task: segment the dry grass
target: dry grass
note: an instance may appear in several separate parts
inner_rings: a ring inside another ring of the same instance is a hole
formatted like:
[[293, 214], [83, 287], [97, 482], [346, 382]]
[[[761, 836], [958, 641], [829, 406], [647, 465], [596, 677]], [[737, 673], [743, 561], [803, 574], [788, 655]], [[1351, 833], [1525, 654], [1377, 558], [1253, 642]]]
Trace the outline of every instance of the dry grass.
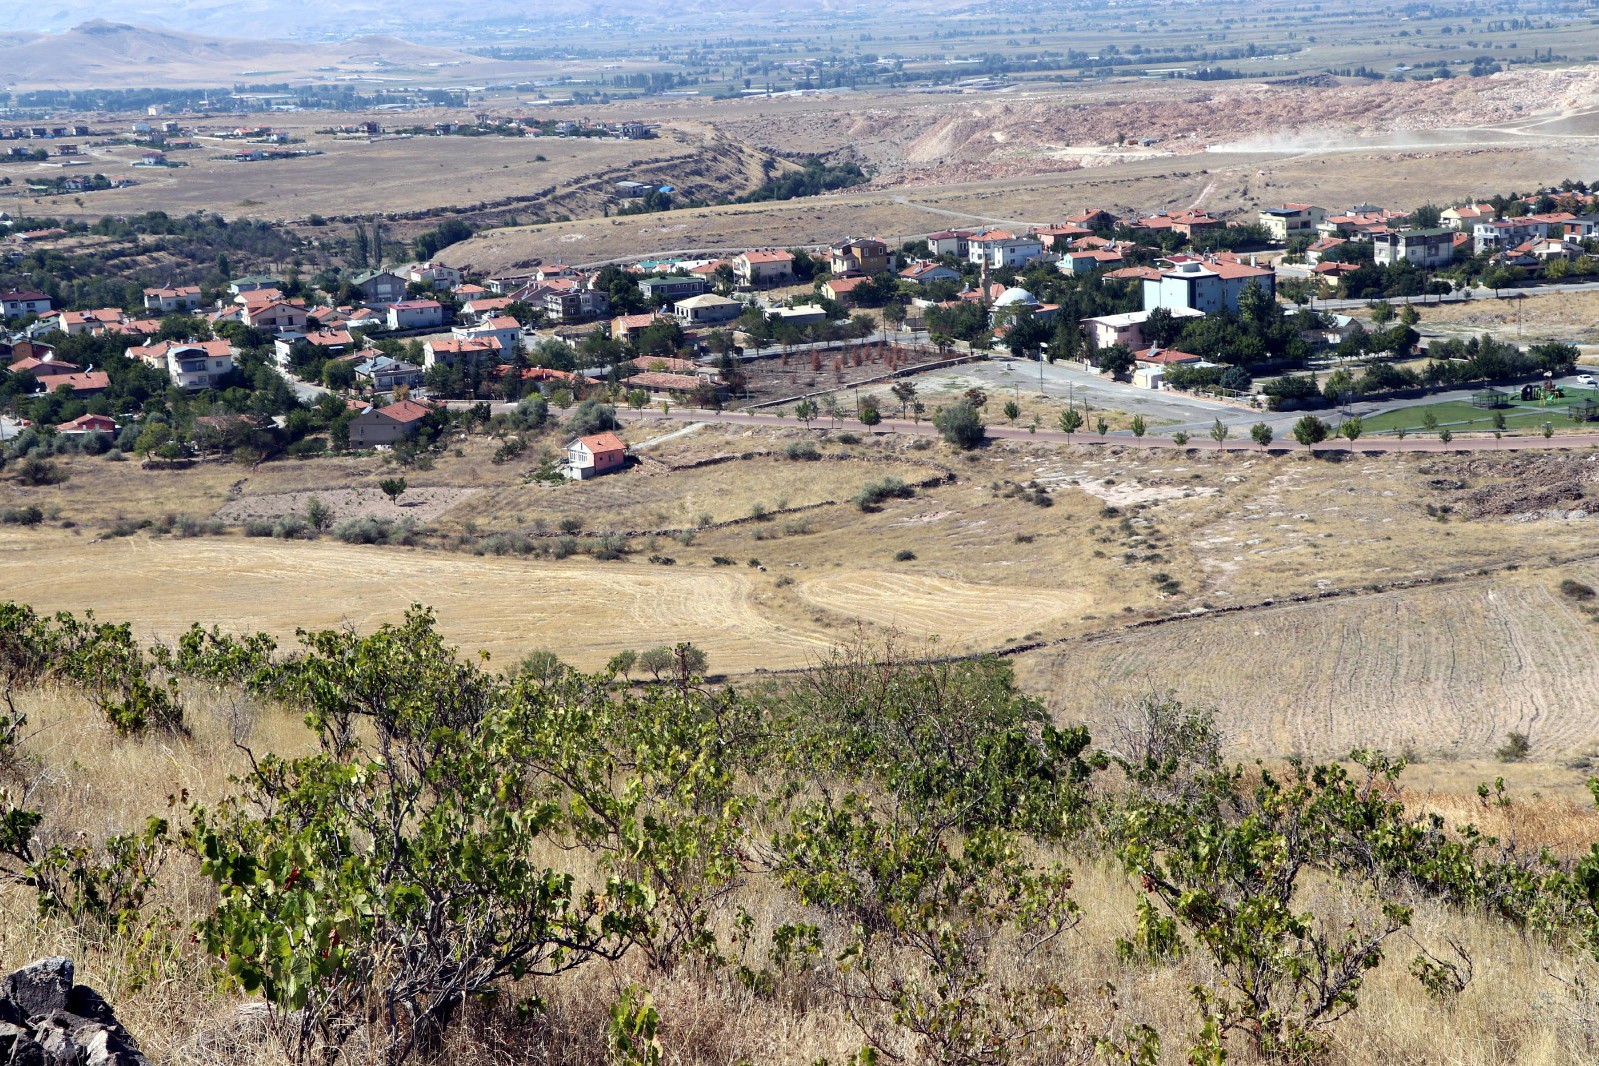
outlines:
[[1516, 300], [1482, 299], [1464, 303], [1418, 306], [1421, 328], [1450, 335], [1468, 336], [1489, 333], [1499, 337], [1515, 336], [1521, 343], [1554, 340], [1590, 346], [1599, 341], [1595, 322], [1599, 317], [1599, 291], [1530, 293]]
[[[1554, 980], [1582, 964], [1485, 918], [1421, 903], [1410, 931], [1392, 940], [1384, 964], [1368, 976], [1358, 1012], [1334, 1027], [1330, 1066], [1558, 1064], [1592, 1060], [1591, 1028], [1580, 1004]], [[607, 1007], [632, 980], [648, 985], [662, 1014], [661, 1037], [669, 1063], [702, 1064], [746, 1061], [785, 1066], [849, 1060], [864, 1038], [838, 1003], [814, 977], [788, 977], [773, 995], [756, 995], [731, 973], [685, 965], [670, 975], [650, 972], [631, 957], [616, 965], [595, 963], [554, 981], [527, 982], [517, 992], [543, 995], [548, 1013], [533, 1026], [515, 1022], [510, 1005], [476, 1007], [455, 1035], [450, 1061], [470, 1066], [519, 1062], [601, 1066]], [[211, 898], [190, 857], [174, 850], [164, 866], [148, 913], [154, 927], [172, 937], [172, 951], [150, 952], [129, 939], [99, 939], [34, 916], [29, 892], [12, 886], [0, 890], [0, 967], [9, 968], [46, 954], [68, 953], [79, 962], [80, 979], [103, 991], [155, 1059], [178, 1066], [277, 1066], [285, 1060], [260, 1031], [238, 1019], [239, 998], [217, 992], [196, 946], [182, 931], [209, 908]], [[226, 790], [225, 776], [242, 769], [242, 757], [230, 742], [230, 702], [210, 694], [191, 699], [193, 737], [121, 742], [74, 696], [45, 691], [25, 699], [37, 730], [29, 742], [51, 811], [48, 832], [98, 836], [137, 827], [148, 813], [167, 813], [166, 795], [210, 803]], [[1060, 1018], [1075, 1042], [1134, 1023], [1153, 1024], [1163, 1036], [1162, 1064], [1182, 1064], [1198, 1022], [1187, 990], [1195, 983], [1213, 985], [1218, 977], [1199, 956], [1158, 968], [1123, 963], [1116, 958], [1115, 940], [1132, 934], [1139, 891], [1119, 869], [1079, 856], [1072, 896], [1083, 909], [1084, 921], [1047, 951], [1047, 971], [1068, 997]], [[1457, 946], [1471, 959], [1472, 979], [1459, 998], [1434, 1001], [1408, 973], [1409, 960], [1423, 949], [1450, 959]], [[758, 946], [776, 925], [802, 916], [767, 879], [756, 873], [732, 900], [752, 914]], [[308, 747], [308, 736], [290, 711], [263, 707], [249, 741], [260, 750], [299, 753]], [[1570, 814], [1562, 799], [1518, 800], [1511, 816], [1491, 808], [1476, 819], [1492, 832], [1513, 819], [1525, 830], [1556, 830]], [[1469, 812], [1477, 801], [1455, 789], [1454, 775], [1475, 769], [1428, 766], [1414, 770], [1411, 797]], [[1300, 902], [1330, 924], [1363, 912], [1368, 904], [1334, 887], [1310, 882]], [[1569, 779], [1548, 765], [1513, 768], [1520, 780]], [[1599, 836], [1591, 813], [1568, 842]], [[1001, 979], [1017, 973], [1016, 962], [1003, 956], [995, 969]], [[766, 964], [758, 947], [734, 956], [757, 966]], [[1255, 1062], [1245, 1049], [1234, 1046], [1236, 1061]]]
[[[1174, 687], [1185, 700], [1219, 705], [1239, 753], [1341, 753], [1357, 743], [1447, 757], [1487, 756], [1514, 730], [1528, 732], [1540, 758], [1586, 753], [1599, 739], [1578, 709], [1594, 696], [1594, 629], [1580, 605], [1555, 591], [1568, 575], [1599, 586], [1593, 563], [1554, 563], [1593, 556], [1590, 519], [1468, 520], [1438, 512], [1478, 487], [1542, 474], [1588, 478], [1585, 457], [1355, 457], [1342, 462], [1249, 454], [1204, 457], [1008, 442], [965, 455], [886, 436], [845, 446], [799, 427], [765, 430], [708, 427], [647, 449], [640, 467], [583, 485], [522, 484], [538, 449], [502, 466], [486, 462], [493, 444], [480, 438], [453, 445], [431, 470], [407, 472], [415, 493], [457, 502], [428, 520], [458, 552], [225, 538], [93, 537], [116, 520], [278, 509], [309, 494], [371, 501], [391, 466], [374, 459], [201, 465], [187, 471], [153, 471], [86, 457], [63, 460], [73, 478], [59, 487], [7, 490], [78, 528], [0, 532], [0, 588], [45, 608], [96, 609], [167, 635], [195, 620], [289, 636], [297, 626], [374, 625], [417, 601], [434, 605], [451, 640], [505, 659], [543, 648], [590, 668], [622, 650], [687, 639], [707, 649], [716, 672], [805, 667], [829, 644], [858, 630], [901, 629], [953, 653], [985, 651], [1027, 640], [1065, 642], [1018, 660], [1023, 681], [1064, 716], [1086, 715], [1129, 691]], [[691, 538], [635, 536], [623, 561], [473, 556], [474, 537], [574, 524], [592, 532], [681, 528], [826, 500], [845, 502], [694, 533]], [[958, 479], [865, 513], [847, 501], [865, 483], [893, 474], [914, 481], [934, 472], [930, 459], [954, 469]], [[767, 456], [685, 471], [667, 465], [783, 448], [807, 437], [836, 459], [808, 463]], [[1280, 605], [1124, 632], [1125, 623], [1269, 601]], [[1297, 605], [1284, 598], [1404, 582], [1418, 587]], [[1041, 507], [1017, 492], [1026, 484], [1047, 487], [1053, 506]]]

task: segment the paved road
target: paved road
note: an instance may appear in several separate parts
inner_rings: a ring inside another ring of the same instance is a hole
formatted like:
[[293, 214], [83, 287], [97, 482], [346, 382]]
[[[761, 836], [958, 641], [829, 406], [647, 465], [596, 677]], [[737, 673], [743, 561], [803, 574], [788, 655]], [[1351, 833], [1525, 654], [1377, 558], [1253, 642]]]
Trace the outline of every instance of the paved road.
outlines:
[[278, 372], [285, 380], [297, 397], [304, 403], [315, 405], [321, 397], [328, 394], [331, 390], [296, 377], [285, 369], [278, 367]]
[[[1553, 436], [1457, 437], [1447, 443], [1435, 438], [1362, 438], [1354, 442], [1338, 439], [1324, 442], [1309, 450], [1320, 453], [1513, 451], [1563, 449], [1599, 449], [1599, 433], [1589, 434], [1557, 434]], [[1172, 451], [1179, 447], [1170, 436], [1135, 437], [1129, 433], [1096, 434], [1086, 433], [1066, 434], [1058, 430], [1040, 429], [1035, 432], [1018, 426], [988, 425], [986, 434], [992, 439], [1036, 440], [1064, 444], [1105, 445]], [[769, 414], [674, 408], [668, 414], [654, 409], [617, 411], [621, 421], [642, 424], [663, 421], [684, 421], [743, 426], [802, 426], [795, 418]], [[935, 437], [938, 431], [930, 422], [887, 419], [872, 428], [852, 419], [818, 417], [808, 428], [871, 434], [892, 433]], [[1203, 451], [1249, 452], [1263, 450], [1248, 437], [1234, 437], [1219, 443], [1207, 437], [1193, 437], [1182, 447]], [[1278, 437], [1269, 448], [1276, 453], [1306, 450], [1290, 438]]]

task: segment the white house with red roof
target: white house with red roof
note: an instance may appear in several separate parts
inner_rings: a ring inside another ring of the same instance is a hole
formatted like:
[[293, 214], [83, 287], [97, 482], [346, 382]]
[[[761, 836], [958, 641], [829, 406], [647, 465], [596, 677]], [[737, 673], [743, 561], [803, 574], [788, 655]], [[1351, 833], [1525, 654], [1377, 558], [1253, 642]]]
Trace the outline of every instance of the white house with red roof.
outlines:
[[757, 287], [788, 284], [794, 281], [793, 266], [794, 256], [786, 250], [748, 250], [734, 257], [732, 267], [739, 278], [744, 284]]
[[197, 285], [184, 286], [147, 288], [143, 290], [143, 303], [145, 308], [165, 314], [191, 310], [201, 306], [201, 288]]
[[437, 300], [407, 300], [391, 304], [387, 311], [387, 323], [390, 330], [420, 329], [440, 326], [443, 322], [443, 305]]
[[565, 462], [562, 468], [564, 476], [573, 480], [587, 480], [622, 468], [626, 461], [626, 444], [612, 431], [575, 438], [567, 445]]

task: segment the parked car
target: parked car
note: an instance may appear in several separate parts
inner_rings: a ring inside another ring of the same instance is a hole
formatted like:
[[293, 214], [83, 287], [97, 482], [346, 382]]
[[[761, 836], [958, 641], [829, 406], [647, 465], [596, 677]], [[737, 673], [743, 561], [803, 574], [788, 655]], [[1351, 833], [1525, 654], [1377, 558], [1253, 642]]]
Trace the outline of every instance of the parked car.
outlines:
[[1599, 382], [1593, 374], [1582, 374], [1577, 377], [1578, 384], [1589, 387], [1595, 387]]

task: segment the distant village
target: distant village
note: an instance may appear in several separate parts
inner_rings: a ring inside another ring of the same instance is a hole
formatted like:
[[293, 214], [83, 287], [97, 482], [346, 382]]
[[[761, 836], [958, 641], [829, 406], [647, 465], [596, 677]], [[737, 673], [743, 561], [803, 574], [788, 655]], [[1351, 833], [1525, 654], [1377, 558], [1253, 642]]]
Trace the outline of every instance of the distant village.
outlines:
[[[0, 292], [6, 399], [18, 415], [50, 417], [57, 432], [119, 435], [141, 415], [135, 392], [117, 387], [124, 367], [156, 373], [181, 394], [218, 399], [260, 388], [262, 367], [293, 387], [303, 403], [338, 398], [347, 447], [389, 447], [409, 436], [439, 403], [546, 396], [702, 407], [773, 402], [749, 388], [763, 360], [809, 359], [817, 394], [845, 383], [843, 348], [871, 339], [899, 350], [888, 367], [1004, 351], [1021, 357], [1061, 359], [1146, 389], [1186, 388], [1272, 406], [1294, 395], [1272, 389], [1271, 376], [1292, 380], [1316, 352], [1347, 348], [1356, 333], [1364, 354], [1414, 355], [1415, 333], [1372, 341], [1350, 317], [1316, 309], [1316, 300], [1439, 295], [1485, 283], [1497, 288], [1592, 269], [1595, 197], [1582, 190], [1552, 190], [1534, 197], [1405, 213], [1364, 203], [1342, 210], [1289, 202], [1240, 224], [1195, 211], [1129, 217], [1090, 207], [1045, 227], [946, 230], [898, 243], [853, 236], [821, 249], [753, 248], [732, 256], [652, 260], [588, 270], [555, 263], [488, 277], [435, 260], [345, 274], [318, 290], [297, 277], [246, 274], [212, 287], [193, 284], [147, 287], [138, 307], [62, 307], [42, 290]], [[60, 231], [13, 231], [0, 246], [0, 269], [23, 248], [60, 237]], [[70, 355], [94, 338], [101, 367]], [[1470, 262], [1470, 281], [1446, 274]]]

